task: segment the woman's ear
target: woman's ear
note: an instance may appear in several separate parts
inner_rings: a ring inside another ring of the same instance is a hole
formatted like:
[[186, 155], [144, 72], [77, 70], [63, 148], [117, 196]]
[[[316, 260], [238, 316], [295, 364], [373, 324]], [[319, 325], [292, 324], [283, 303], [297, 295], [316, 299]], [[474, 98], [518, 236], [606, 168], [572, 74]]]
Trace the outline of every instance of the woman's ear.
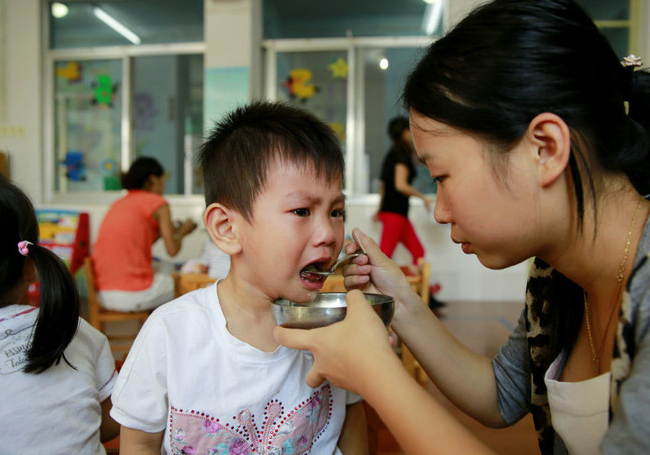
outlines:
[[237, 253], [241, 250], [241, 245], [236, 234], [235, 221], [236, 213], [219, 203], [212, 203], [206, 209], [204, 213], [204, 224], [209, 235], [217, 247], [226, 253], [231, 256]]
[[567, 125], [560, 117], [555, 114], [549, 113], [543, 113], [538, 115], [531, 121], [527, 132], [527, 136], [534, 146], [539, 173], [540, 185], [545, 188], [555, 182], [564, 172], [568, 164], [571, 152], [571, 142], [570, 131]]

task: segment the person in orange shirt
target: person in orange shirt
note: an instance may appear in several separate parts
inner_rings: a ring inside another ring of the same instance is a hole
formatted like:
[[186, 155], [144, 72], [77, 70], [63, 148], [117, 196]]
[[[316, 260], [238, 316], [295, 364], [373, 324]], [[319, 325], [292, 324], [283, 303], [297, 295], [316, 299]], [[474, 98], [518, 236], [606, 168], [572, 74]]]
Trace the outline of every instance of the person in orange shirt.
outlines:
[[157, 307], [173, 298], [173, 279], [169, 273], [155, 273], [152, 263], [152, 246], [159, 237], [163, 239], [167, 253], [174, 257], [181, 249], [183, 238], [194, 230], [197, 225], [189, 218], [176, 227], [172, 221], [169, 204], [162, 195], [164, 190], [165, 179], [163, 166], [155, 159], [150, 157], [139, 157], [131, 166], [127, 173], [122, 176], [122, 187], [128, 190], [127, 194], [112, 204], [105, 216], [100, 227], [97, 240], [93, 246], [92, 257], [100, 303], [107, 309], [126, 312], [147, 310]]

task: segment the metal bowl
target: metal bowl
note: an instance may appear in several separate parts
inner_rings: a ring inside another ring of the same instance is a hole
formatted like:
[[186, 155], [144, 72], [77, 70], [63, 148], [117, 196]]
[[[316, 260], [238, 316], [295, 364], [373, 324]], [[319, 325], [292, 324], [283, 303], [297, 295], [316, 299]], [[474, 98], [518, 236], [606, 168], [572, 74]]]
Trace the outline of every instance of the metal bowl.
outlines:
[[[326, 326], [344, 319], [347, 310], [346, 293], [342, 292], [332, 292], [328, 293], [319, 293], [313, 301], [305, 303], [297, 303], [284, 299], [277, 299], [272, 303], [273, 314], [277, 324], [289, 328], [295, 328], [308, 329]], [[382, 320], [387, 328], [390, 324], [394, 311], [394, 298], [379, 294], [364, 293], [365, 297]]]

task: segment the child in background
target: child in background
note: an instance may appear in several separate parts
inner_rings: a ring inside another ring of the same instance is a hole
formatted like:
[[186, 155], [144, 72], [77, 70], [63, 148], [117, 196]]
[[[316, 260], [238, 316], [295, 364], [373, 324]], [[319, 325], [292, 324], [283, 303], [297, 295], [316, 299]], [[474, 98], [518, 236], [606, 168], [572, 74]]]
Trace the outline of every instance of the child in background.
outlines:
[[320, 267], [333, 264], [343, 244], [345, 199], [342, 190], [344, 159], [339, 143], [330, 128], [307, 112], [283, 104], [258, 102], [235, 110], [217, 125], [201, 148], [199, 159], [204, 174], [206, 205], [204, 223], [215, 245], [231, 257], [230, 273], [214, 285], [187, 294], [157, 309], [142, 328], [122, 369], [113, 396], [112, 416], [121, 424], [121, 450], [126, 454], [139, 449], [139, 453], [171, 453], [258, 453], [367, 454], [365, 415], [360, 397], [326, 383], [314, 389], [306, 385], [305, 376], [314, 361], [309, 353], [280, 347], [273, 337], [275, 324], [270, 304], [281, 297], [300, 302], [313, 301], [324, 281], [303, 270], [312, 263]]
[[[116, 379], [115, 364], [106, 337], [79, 317], [79, 299], [72, 277], [63, 262], [51, 251], [38, 245], [38, 225], [34, 209], [27, 196], [19, 189], [0, 176], [0, 291], [0, 425], [2, 429], [2, 453], [67, 454], [106, 454], [102, 442], [112, 439], [119, 433], [119, 427], [109, 415], [110, 405], [109, 397]], [[40, 280], [40, 308], [22, 304], [29, 284]]]
[[122, 176], [122, 186], [129, 192], [113, 203], [102, 220], [92, 252], [92, 257], [99, 300], [103, 307], [112, 310], [126, 312], [150, 310], [172, 299], [174, 295], [174, 283], [170, 273], [155, 270], [152, 255], [152, 246], [161, 238], [168, 255], [173, 257], [179, 253], [185, 237], [194, 231], [196, 224], [190, 219], [174, 224], [168, 202], [163, 196], [166, 178], [163, 166], [153, 157], [139, 157], [131, 165], [127, 173]]

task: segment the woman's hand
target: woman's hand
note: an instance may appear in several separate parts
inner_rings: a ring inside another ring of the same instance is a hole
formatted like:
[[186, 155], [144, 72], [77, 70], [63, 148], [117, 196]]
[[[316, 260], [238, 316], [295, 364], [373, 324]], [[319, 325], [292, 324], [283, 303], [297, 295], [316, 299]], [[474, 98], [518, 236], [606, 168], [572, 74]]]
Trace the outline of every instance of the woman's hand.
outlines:
[[289, 329], [278, 326], [274, 329], [274, 336], [279, 343], [290, 348], [308, 350], [314, 355], [314, 364], [306, 376], [306, 383], [311, 387], [316, 387], [326, 379], [336, 386], [361, 394], [372, 381], [376, 374], [380, 374], [383, 368], [393, 362], [399, 367], [399, 360], [391, 348], [386, 327], [361, 292], [352, 291], [347, 294], [348, 311], [344, 320], [327, 327], [309, 330]]
[[373, 292], [391, 296], [402, 301], [412, 290], [408, 281], [398, 265], [383, 253], [375, 241], [357, 228], [351, 233], [355, 241], [346, 246], [346, 252], [351, 253], [361, 248], [367, 254], [359, 256], [347, 264], [343, 266], [344, 283], [347, 290], [358, 289], [364, 292]]

